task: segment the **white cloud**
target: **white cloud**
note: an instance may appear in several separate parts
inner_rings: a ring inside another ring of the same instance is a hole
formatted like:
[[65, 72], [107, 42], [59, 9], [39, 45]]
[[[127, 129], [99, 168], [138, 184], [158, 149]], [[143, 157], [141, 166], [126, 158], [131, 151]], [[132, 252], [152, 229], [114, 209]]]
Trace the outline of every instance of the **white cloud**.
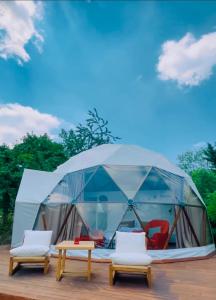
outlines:
[[31, 39], [40, 52], [41, 48], [41, 45], [43, 41], [43, 37], [36, 28], [35, 23], [38, 19], [39, 21], [42, 17], [42, 3], [33, 1], [18, 0], [14, 1], [0, 1], [0, 55], [3, 59], [7, 59], [12, 57], [16, 58], [19, 64], [30, 61], [30, 57], [25, 48], [25, 47]]
[[27, 132], [31, 133], [32, 132], [36, 134], [36, 135], [40, 135], [46, 133], [52, 137], [54, 137], [55, 131], [61, 127], [64, 122], [53, 115], [39, 112], [39, 111], [28, 106], [23, 106], [19, 104], [15, 103], [10, 103], [8, 104], [4, 104], [0, 105], [0, 144], [6, 143], [11, 146], [22, 138]]
[[157, 66], [157, 70], [159, 74], [159, 78], [162, 80], [172, 80], [176, 81], [181, 86], [196, 86], [200, 84], [203, 80], [207, 79], [211, 76], [213, 72], [213, 68], [216, 64], [216, 31], [208, 34], [203, 35], [200, 39], [196, 39], [191, 33], [187, 33], [183, 38], [178, 41], [172, 40], [166, 41], [162, 46], [162, 52], [159, 57], [159, 61]]

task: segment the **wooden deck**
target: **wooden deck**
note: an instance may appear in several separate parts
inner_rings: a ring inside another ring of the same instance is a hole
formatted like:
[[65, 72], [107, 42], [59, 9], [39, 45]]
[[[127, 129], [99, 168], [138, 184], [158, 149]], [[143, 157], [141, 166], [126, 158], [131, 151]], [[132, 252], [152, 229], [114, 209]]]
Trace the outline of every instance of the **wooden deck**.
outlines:
[[[64, 277], [59, 283], [55, 279], [56, 258], [52, 258], [50, 271], [48, 275], [43, 275], [42, 269], [22, 270], [18, 271], [13, 277], [8, 277], [8, 250], [4, 249], [0, 249], [0, 299], [5, 300], [9, 299], [14, 300], [34, 299], [53, 300], [60, 299], [85, 300], [89, 299], [100, 300], [132, 300], [171, 299], [192, 300], [200, 299], [211, 300], [216, 299], [216, 286], [215, 282], [216, 276], [216, 256], [205, 260], [153, 265], [153, 285], [152, 289], [148, 289], [144, 277], [140, 276], [132, 276], [124, 275], [120, 276], [115, 286], [110, 288], [108, 278], [108, 264], [104, 263], [93, 263], [92, 268], [93, 274], [92, 279], [89, 283], [85, 277]], [[78, 271], [86, 269], [86, 262], [67, 260], [66, 267]]]

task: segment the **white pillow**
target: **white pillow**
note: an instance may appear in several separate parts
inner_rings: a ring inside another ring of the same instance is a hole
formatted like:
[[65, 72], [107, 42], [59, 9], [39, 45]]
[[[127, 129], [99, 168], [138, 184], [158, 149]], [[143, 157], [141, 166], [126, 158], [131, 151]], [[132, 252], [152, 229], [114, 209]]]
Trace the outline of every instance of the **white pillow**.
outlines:
[[114, 264], [129, 265], [142, 266], [142, 265], [146, 266], [151, 264], [152, 260], [151, 256], [150, 256], [145, 253], [118, 253], [116, 252], [109, 256]]
[[49, 247], [40, 245], [36, 246], [21, 246], [10, 250], [10, 255], [13, 256], [23, 257], [36, 256], [43, 256], [47, 255], [49, 251]]
[[116, 252], [122, 253], [135, 252], [142, 252], [140, 253], [146, 252], [145, 237], [145, 232], [138, 233], [130, 232], [121, 232], [117, 231], [116, 234]]
[[23, 245], [28, 246], [37, 245], [41, 245], [49, 247], [51, 242], [52, 232], [53, 231], [41, 231], [25, 230], [24, 233], [24, 241]]

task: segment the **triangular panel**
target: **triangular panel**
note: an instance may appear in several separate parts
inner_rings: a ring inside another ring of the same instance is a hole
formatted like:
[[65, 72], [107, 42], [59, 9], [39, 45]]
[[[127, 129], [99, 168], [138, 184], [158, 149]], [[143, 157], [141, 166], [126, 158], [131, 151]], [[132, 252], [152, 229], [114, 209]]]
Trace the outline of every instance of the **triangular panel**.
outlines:
[[182, 189], [181, 182], [181, 180], [179, 180], [173, 177], [167, 173], [160, 170], [156, 168], [152, 168], [144, 181], [141, 186], [134, 199], [135, 203], [138, 202], [166, 203], [173, 203], [178, 204], [180, 201]]
[[94, 175], [97, 169], [97, 167], [93, 167], [95, 168], [91, 168], [84, 170], [82, 170], [77, 172], [69, 173], [63, 177], [61, 181], [58, 182], [58, 183], [49, 195], [44, 202], [49, 204], [54, 203], [63, 204], [63, 203], [67, 204], [77, 202], [81, 197], [83, 190], [90, 180]]
[[164, 179], [160, 175], [155, 168], [152, 168], [145, 180], [140, 188], [140, 190], [165, 190], [169, 189], [169, 188]]
[[193, 205], [203, 207], [203, 205], [199, 198], [198, 197], [192, 189], [188, 184], [186, 181], [184, 184], [184, 189], [183, 193], [184, 199], [185, 204], [189, 205]]
[[139, 189], [148, 173], [150, 169], [150, 167], [130, 166], [106, 166], [104, 167], [109, 174], [115, 182], [124, 193], [126, 195], [128, 199], [133, 199], [135, 195]]
[[106, 202], [109, 203], [111, 202], [116, 203], [123, 202], [127, 203], [127, 198], [114, 181], [108, 174], [103, 167], [99, 167], [95, 173], [90, 179], [88, 183], [86, 184], [81, 196], [77, 199], [77, 202], [94, 203], [102, 203]]
[[99, 202], [94, 203], [77, 203], [76, 206], [79, 213], [88, 231], [88, 233], [91, 239], [103, 239], [104, 247], [106, 247], [109, 245], [110, 241], [115, 233], [127, 208], [127, 203]]
[[[130, 231], [143, 230], [143, 226], [142, 226], [140, 217], [140, 215], [138, 220], [137, 213], [136, 208], [134, 207], [128, 207], [128, 208], [122, 219], [118, 229], [120, 231]], [[136, 214], [135, 212], [136, 210]]]

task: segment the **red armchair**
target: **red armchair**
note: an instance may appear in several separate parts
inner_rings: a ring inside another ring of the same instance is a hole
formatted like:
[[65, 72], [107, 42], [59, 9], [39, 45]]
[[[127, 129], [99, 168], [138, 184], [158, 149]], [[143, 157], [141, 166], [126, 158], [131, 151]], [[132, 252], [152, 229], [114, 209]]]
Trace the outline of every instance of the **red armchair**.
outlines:
[[[145, 230], [147, 238], [147, 249], [155, 249], [153, 250], [163, 249], [165, 244], [168, 237], [169, 231], [169, 222], [165, 220], [153, 220], [149, 222], [148, 222], [146, 226], [145, 225]], [[153, 233], [153, 234], [150, 238], [149, 232], [151, 228], [155, 228], [156, 227], [160, 227], [160, 231], [158, 232]]]

